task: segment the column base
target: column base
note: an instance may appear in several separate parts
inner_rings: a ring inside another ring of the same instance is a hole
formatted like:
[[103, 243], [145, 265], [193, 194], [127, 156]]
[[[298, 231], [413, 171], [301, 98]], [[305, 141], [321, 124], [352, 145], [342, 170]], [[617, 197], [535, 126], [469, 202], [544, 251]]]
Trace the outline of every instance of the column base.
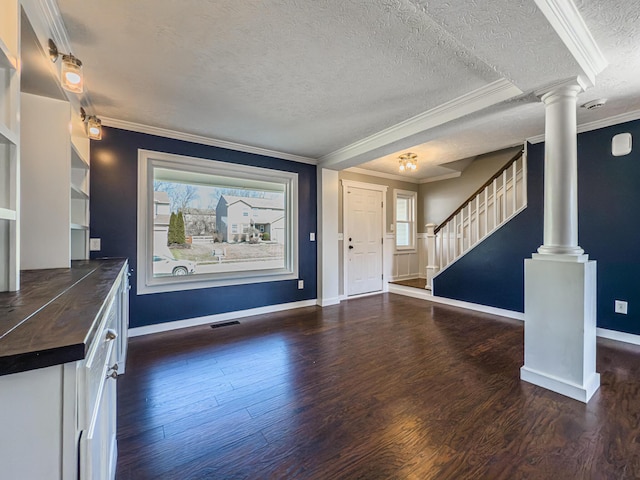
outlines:
[[534, 259], [525, 260], [525, 360], [521, 372], [521, 379], [586, 403], [599, 386], [599, 376], [596, 372], [596, 261], [586, 261], [586, 255], [577, 256], [563, 255], [534, 255]]
[[562, 246], [552, 245], [550, 246], [546, 245], [542, 245], [537, 250], [539, 254], [548, 255], [575, 255], [580, 256], [584, 254], [584, 250], [578, 246]]
[[576, 384], [554, 377], [550, 375], [533, 370], [523, 366], [520, 371], [520, 378], [525, 381], [582, 402], [587, 403], [600, 386], [600, 374], [595, 372], [587, 379], [583, 385]]

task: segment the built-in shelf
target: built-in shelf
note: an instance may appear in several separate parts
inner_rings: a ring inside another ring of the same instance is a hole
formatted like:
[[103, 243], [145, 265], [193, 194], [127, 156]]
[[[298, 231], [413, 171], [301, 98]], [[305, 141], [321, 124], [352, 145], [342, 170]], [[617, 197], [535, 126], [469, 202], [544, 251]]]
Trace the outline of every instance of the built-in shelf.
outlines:
[[14, 210], [4, 208], [0, 208], [0, 220], [16, 220], [17, 216], [16, 211]]
[[72, 139], [71, 146], [71, 164], [72, 168], [75, 168], [89, 170], [90, 166], [88, 162], [81, 154], [76, 146]]
[[10, 51], [6, 44], [0, 36], [0, 68], [7, 68], [15, 70], [17, 69], [17, 62], [16, 58]]
[[0, 144], [7, 144], [17, 145], [19, 141], [19, 136], [0, 120]]
[[75, 185], [71, 184], [71, 198], [76, 199], [85, 199], [85, 200], [89, 198], [89, 195], [85, 192]]
[[21, 74], [19, 66], [20, 44], [20, 21], [21, 3], [17, 0], [3, 0], [0, 4], [0, 291], [14, 291], [19, 289], [20, 269], [20, 236], [21, 228], [20, 219], [21, 215], [19, 194], [20, 168], [19, 148], [20, 144], [20, 80]]
[[73, 230], [87, 231], [89, 228], [89, 226], [87, 225], [83, 225], [75, 223], [70, 223], [70, 229]]

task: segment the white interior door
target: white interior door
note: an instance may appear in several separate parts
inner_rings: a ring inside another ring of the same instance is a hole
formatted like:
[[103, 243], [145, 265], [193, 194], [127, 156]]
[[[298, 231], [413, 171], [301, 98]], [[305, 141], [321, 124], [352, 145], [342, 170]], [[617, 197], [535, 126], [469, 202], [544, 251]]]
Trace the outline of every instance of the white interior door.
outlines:
[[382, 240], [382, 192], [353, 187], [348, 187], [346, 194], [346, 225], [344, 239], [346, 247], [347, 275], [347, 295], [354, 295], [378, 291], [382, 290], [383, 259]]

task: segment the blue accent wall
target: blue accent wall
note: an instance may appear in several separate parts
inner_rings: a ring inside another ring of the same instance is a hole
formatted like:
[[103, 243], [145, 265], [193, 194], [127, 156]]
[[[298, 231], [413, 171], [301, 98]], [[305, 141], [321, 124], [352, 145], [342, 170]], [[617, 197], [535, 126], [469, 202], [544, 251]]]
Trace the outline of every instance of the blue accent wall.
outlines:
[[[592, 259], [597, 261], [597, 325], [602, 328], [640, 335], [640, 121], [634, 121], [585, 133], [578, 135], [578, 168], [579, 244]], [[530, 257], [543, 242], [543, 190], [544, 144], [528, 145], [528, 207], [514, 219], [437, 277], [434, 281], [434, 293], [439, 296], [521, 312], [524, 310], [524, 259]], [[614, 157], [611, 153], [611, 140], [614, 135], [625, 132], [632, 133], [635, 148], [628, 156]], [[615, 299], [629, 302], [627, 315], [613, 313]]]
[[291, 280], [200, 289], [176, 292], [136, 295], [136, 275], [131, 276], [132, 287], [130, 296], [131, 328], [196, 317], [306, 300], [316, 299], [317, 257], [316, 243], [309, 240], [311, 232], [316, 232], [316, 166], [156, 136], [104, 127], [102, 141], [91, 141], [90, 236], [102, 238], [101, 252], [92, 252], [91, 258], [108, 257], [128, 257], [133, 270], [137, 270], [137, 195], [138, 149], [143, 149], [298, 173], [298, 192], [299, 278], [304, 280], [305, 289], [298, 290], [297, 280]]

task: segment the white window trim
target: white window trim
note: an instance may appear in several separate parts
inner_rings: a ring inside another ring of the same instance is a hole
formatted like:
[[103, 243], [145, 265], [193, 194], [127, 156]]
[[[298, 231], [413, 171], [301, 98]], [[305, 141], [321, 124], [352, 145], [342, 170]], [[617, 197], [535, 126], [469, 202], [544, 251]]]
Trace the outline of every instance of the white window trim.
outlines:
[[[412, 253], [417, 251], [417, 193], [418, 192], [398, 189], [393, 189], [393, 202], [394, 236], [394, 248], [396, 252], [407, 253]], [[411, 199], [411, 228], [410, 235], [411, 245], [407, 246], [397, 246], [397, 226], [398, 222], [397, 217], [397, 201], [399, 196]]]
[[[247, 284], [297, 279], [299, 270], [298, 249], [298, 174], [284, 171], [152, 151], [138, 149], [138, 210], [137, 233], [137, 295], [146, 294], [207, 288], [219, 286]], [[288, 246], [285, 256], [285, 268], [272, 270], [256, 271], [230, 272], [223, 275], [218, 274], [154, 278], [152, 269], [153, 245], [153, 187], [153, 167], [181, 169], [216, 175], [233, 176], [252, 180], [269, 181], [284, 184], [287, 197], [286, 212], [288, 236], [287, 241]]]

